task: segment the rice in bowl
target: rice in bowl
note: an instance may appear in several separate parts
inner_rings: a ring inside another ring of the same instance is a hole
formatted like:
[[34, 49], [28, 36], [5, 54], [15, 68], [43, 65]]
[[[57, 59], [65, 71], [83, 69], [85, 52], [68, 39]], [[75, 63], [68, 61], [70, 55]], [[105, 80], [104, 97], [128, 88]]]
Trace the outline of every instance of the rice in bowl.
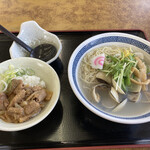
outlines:
[[28, 75], [24, 75], [22, 76], [18, 77], [20, 76], [13, 78], [15, 79], [22, 80], [24, 84], [32, 87], [37, 86], [37, 85], [43, 87], [43, 88], [47, 86], [46, 85], [44, 81], [40, 79], [40, 77], [34, 75], [30, 76]]

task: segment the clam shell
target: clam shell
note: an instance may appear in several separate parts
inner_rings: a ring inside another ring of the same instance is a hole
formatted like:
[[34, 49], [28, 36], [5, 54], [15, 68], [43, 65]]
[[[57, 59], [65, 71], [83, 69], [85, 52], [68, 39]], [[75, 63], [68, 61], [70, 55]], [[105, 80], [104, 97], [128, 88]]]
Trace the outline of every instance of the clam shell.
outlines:
[[93, 97], [96, 102], [100, 102], [101, 98], [100, 99], [100, 94], [96, 92], [96, 88], [104, 87], [107, 88], [109, 87], [109, 85], [104, 83], [99, 83], [101, 84], [98, 84], [93, 87], [92, 94]]
[[113, 109], [112, 112], [116, 112], [121, 110], [125, 105], [127, 103], [127, 99], [124, 100]]
[[120, 103], [119, 98], [119, 96], [117, 92], [114, 88], [115, 87], [111, 87], [110, 94], [110, 95], [112, 98], [114, 100], [118, 103]]

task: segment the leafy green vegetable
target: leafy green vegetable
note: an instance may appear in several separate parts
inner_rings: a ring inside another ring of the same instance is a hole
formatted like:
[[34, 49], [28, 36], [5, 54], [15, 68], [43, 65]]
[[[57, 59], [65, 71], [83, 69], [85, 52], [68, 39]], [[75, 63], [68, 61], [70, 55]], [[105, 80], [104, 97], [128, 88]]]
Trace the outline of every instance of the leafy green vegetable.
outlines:
[[136, 66], [137, 62], [135, 59], [135, 56], [132, 54], [129, 55], [125, 57], [124, 53], [122, 51], [121, 54], [121, 58], [117, 58], [113, 56], [108, 55], [106, 58], [107, 60], [105, 64], [104, 62], [103, 70], [101, 71], [106, 72], [106, 75], [112, 75], [113, 79], [116, 81], [117, 85], [118, 86], [124, 90], [125, 91], [126, 91], [126, 87], [131, 85], [130, 77], [131, 73], [131, 68]]

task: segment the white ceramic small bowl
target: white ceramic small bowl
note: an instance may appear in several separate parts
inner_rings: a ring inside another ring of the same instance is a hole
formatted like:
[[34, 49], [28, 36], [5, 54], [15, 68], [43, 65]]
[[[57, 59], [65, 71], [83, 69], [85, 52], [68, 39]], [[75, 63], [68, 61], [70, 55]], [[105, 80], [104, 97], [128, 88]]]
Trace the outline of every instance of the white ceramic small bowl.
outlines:
[[[79, 66], [81, 61], [85, 54], [94, 48], [104, 46], [110, 46], [112, 45], [126, 47], [130, 47], [137, 50], [138, 51], [142, 52], [144, 55], [144, 57], [150, 66], [150, 55], [146, 52], [150, 52], [150, 42], [147, 41], [139, 37], [133, 35], [121, 33], [116, 33], [112, 32], [114, 33], [106, 33], [97, 35], [90, 38], [81, 43], [75, 50], [72, 54], [72, 55], [69, 62], [68, 71], [68, 75], [70, 84], [75, 94], [82, 104], [95, 114], [101, 117], [114, 122], [128, 124], [136, 124], [148, 122], [150, 121], [150, 103], [143, 103], [142, 107], [140, 107], [135, 104], [133, 102], [127, 103], [126, 108], [124, 113], [117, 114], [110, 112], [104, 110], [99, 107], [100, 104], [95, 104], [95, 103], [88, 100], [82, 91], [82, 90], [79, 83], [78, 74]], [[134, 107], [136, 105], [136, 111], [134, 111]]]
[[55, 106], [58, 100], [60, 93], [60, 82], [57, 74], [53, 68], [51, 66], [44, 62], [38, 59], [26, 57], [22, 57], [20, 58], [16, 58], [5, 61], [1, 63], [0, 64], [0, 73], [2, 73], [6, 70], [7, 70], [9, 65], [11, 64], [12, 65], [16, 68], [20, 67], [23, 68], [30, 68], [34, 70], [36, 76], [38, 76], [44, 81], [45, 81], [47, 89], [53, 92], [52, 98], [38, 115], [32, 118], [25, 122], [21, 123], [7, 123], [0, 119], [0, 130], [3, 131], [17, 131], [26, 129], [31, 127], [39, 123], [40, 122], [49, 115]]
[[[49, 32], [40, 27], [35, 21], [28, 21], [21, 24], [21, 26], [20, 31], [17, 37], [21, 39], [22, 41], [28, 45], [33, 48], [37, 47], [39, 45], [47, 43], [47, 44], [51, 44], [55, 46], [57, 50], [57, 54], [51, 59], [47, 61], [48, 64], [52, 62], [57, 59], [62, 49], [62, 45], [59, 38], [56, 35]], [[29, 53], [23, 48], [15, 42], [13, 42], [9, 50], [10, 56], [12, 58], [25, 57], [29, 56]]]

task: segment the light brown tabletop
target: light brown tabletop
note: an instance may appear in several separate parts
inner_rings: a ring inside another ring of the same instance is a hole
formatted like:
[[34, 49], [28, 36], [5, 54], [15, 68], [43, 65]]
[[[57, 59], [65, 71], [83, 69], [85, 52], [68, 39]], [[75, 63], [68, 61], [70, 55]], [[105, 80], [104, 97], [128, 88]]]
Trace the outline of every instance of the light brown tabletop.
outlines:
[[0, 0], [0, 23], [12, 31], [18, 31], [22, 22], [30, 20], [35, 20], [42, 27], [47, 30], [94, 30], [117, 29], [138, 29], [143, 30], [146, 34], [149, 40], [150, 40], [150, 0], [60, 0], [33, 0], [35, 1], [27, 0]]
[[[41, 27], [49, 31], [80, 30], [111, 30], [118, 29], [116, 30], [125, 29], [138, 29], [143, 31], [146, 35], [148, 40], [150, 40], [150, 0], [0, 0], [0, 24], [1, 24], [11, 31], [19, 31], [21, 23], [25, 21], [31, 20], [35, 20]], [[146, 150], [150, 149], [146, 147], [144, 148], [122, 148], [122, 150]], [[116, 148], [112, 150], [119, 150], [119, 148]]]

